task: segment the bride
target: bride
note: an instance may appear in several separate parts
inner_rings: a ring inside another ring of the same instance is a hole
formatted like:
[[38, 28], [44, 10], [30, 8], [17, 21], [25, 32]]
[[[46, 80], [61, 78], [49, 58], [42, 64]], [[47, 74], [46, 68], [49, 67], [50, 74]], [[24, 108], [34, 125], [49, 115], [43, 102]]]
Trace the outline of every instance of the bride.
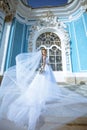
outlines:
[[46, 49], [43, 48], [43, 49], [33, 53], [22, 53], [16, 56], [16, 65], [12, 67], [11, 67], [5, 72], [0, 89], [0, 116], [1, 119], [6, 119], [10, 120], [14, 122], [18, 125], [25, 127], [26, 125], [28, 130], [35, 130], [37, 122], [38, 121], [39, 123], [39, 117], [48, 115], [51, 116], [63, 117], [67, 117], [69, 118], [64, 118], [60, 121], [59, 119], [58, 121], [58, 125], [60, 126], [73, 120], [87, 113], [87, 98], [73, 92], [61, 86], [61, 87], [58, 86], [55, 79], [51, 68], [49, 64], [49, 61], [47, 57], [47, 53]]

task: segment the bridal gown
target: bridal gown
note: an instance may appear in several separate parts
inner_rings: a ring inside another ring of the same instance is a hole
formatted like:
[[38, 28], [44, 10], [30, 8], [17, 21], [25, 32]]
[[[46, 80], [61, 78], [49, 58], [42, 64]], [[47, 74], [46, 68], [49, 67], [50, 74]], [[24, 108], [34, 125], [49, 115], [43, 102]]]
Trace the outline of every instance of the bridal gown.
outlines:
[[63, 87], [58, 86], [55, 79], [51, 68], [49, 64], [48, 63], [48, 59], [46, 59], [46, 63], [44, 71], [41, 73], [37, 70], [40, 66], [41, 60], [41, 51], [39, 51], [34, 53], [30, 53], [32, 54], [25, 53], [19, 54], [16, 58], [16, 65], [12, 67], [11, 67], [5, 72], [2, 83], [0, 89], [0, 116], [1, 120], [2, 118], [7, 119], [13, 121], [17, 125], [25, 127], [26, 126], [28, 130], [35, 130], [36, 125], [39, 121], [39, 117], [41, 116], [70, 117], [65, 119], [65, 118], [60, 121], [60, 120], [57, 121], [59, 126], [60, 126], [86, 114], [87, 112], [87, 98], [82, 96]]

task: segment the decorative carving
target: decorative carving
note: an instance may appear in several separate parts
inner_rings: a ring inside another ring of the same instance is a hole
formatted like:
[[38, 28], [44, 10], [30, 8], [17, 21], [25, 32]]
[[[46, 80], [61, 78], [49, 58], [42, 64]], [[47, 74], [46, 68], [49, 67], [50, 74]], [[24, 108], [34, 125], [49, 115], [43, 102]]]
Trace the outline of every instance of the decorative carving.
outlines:
[[2, 0], [0, 0], [0, 8], [2, 8], [4, 3], [4, 1]]
[[37, 21], [36, 22], [33, 26], [31, 26], [30, 30], [35, 31], [40, 31], [38, 30], [45, 28], [50, 27], [54, 28], [53, 27], [57, 29], [63, 29], [63, 31], [65, 27], [66, 29], [66, 26], [63, 22], [59, 21], [57, 21], [57, 17], [56, 16], [54, 17], [46, 18], [48, 17], [41, 19], [40, 19]]
[[9, 22], [12, 21], [13, 17], [13, 14], [9, 14], [11, 15], [7, 15], [5, 18], [5, 22]]
[[10, 15], [15, 13], [13, 12], [17, 11], [15, 9], [11, 8], [8, 0], [0, 0], [0, 8], [7, 14], [5, 15]]
[[1, 0], [0, 3], [0, 8], [2, 8], [3, 12], [4, 10], [6, 14], [9, 12], [10, 8], [9, 4], [4, 1], [6, 0]]
[[35, 24], [30, 27], [32, 28], [29, 28], [30, 32], [29, 39], [29, 43], [32, 42], [33, 37], [35, 34], [36, 33], [41, 30], [48, 28], [54, 28], [60, 30], [60, 31], [63, 35], [63, 40], [64, 38], [66, 42], [66, 46], [68, 42], [69, 44], [69, 36], [67, 31], [65, 30], [67, 26], [62, 22], [57, 20], [57, 17], [53, 17], [52, 15], [52, 17], [48, 15], [49, 17], [44, 18], [40, 19], [39, 20], [35, 22]]

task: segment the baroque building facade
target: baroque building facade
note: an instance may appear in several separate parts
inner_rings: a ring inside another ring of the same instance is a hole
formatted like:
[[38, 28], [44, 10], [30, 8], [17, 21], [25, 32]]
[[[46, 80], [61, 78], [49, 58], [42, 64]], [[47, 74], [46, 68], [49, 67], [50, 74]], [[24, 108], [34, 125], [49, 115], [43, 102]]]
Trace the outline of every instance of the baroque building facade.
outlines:
[[62, 6], [38, 8], [32, 8], [26, 5], [23, 0], [15, 1], [11, 0], [7, 0], [3, 2], [2, 1], [0, 8], [0, 75], [3, 76], [5, 70], [6, 70], [11, 66], [15, 65], [16, 63], [15, 58], [17, 54], [25, 52], [33, 52], [37, 49], [43, 48], [43, 47], [47, 49], [47, 54], [49, 58], [51, 67], [52, 67], [55, 77], [57, 82], [75, 83], [87, 82], [87, 29], [87, 1], [85, 0], [74, 0], [69, 1], [66, 5]]

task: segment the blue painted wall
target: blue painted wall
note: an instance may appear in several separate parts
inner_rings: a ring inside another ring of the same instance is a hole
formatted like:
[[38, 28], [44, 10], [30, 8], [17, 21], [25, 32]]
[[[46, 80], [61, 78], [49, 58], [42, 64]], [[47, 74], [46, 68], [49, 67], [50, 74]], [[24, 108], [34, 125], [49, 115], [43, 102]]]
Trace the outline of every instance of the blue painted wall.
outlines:
[[87, 21], [87, 15], [85, 12], [80, 18], [76, 20], [71, 22], [69, 26], [70, 26], [70, 34], [71, 38], [70, 36], [71, 40], [70, 42], [71, 48], [71, 56], [72, 68], [73, 72], [83, 72], [87, 71], [87, 34], [86, 36], [87, 28], [87, 23], [86, 25]]
[[27, 26], [25, 24], [21, 23], [15, 18], [14, 18], [12, 23], [9, 39], [9, 44], [7, 53], [6, 62], [5, 70], [11, 66], [15, 65], [16, 63], [15, 58], [17, 54], [21, 53], [26, 51], [26, 41], [27, 43], [26, 38], [26, 32]]

